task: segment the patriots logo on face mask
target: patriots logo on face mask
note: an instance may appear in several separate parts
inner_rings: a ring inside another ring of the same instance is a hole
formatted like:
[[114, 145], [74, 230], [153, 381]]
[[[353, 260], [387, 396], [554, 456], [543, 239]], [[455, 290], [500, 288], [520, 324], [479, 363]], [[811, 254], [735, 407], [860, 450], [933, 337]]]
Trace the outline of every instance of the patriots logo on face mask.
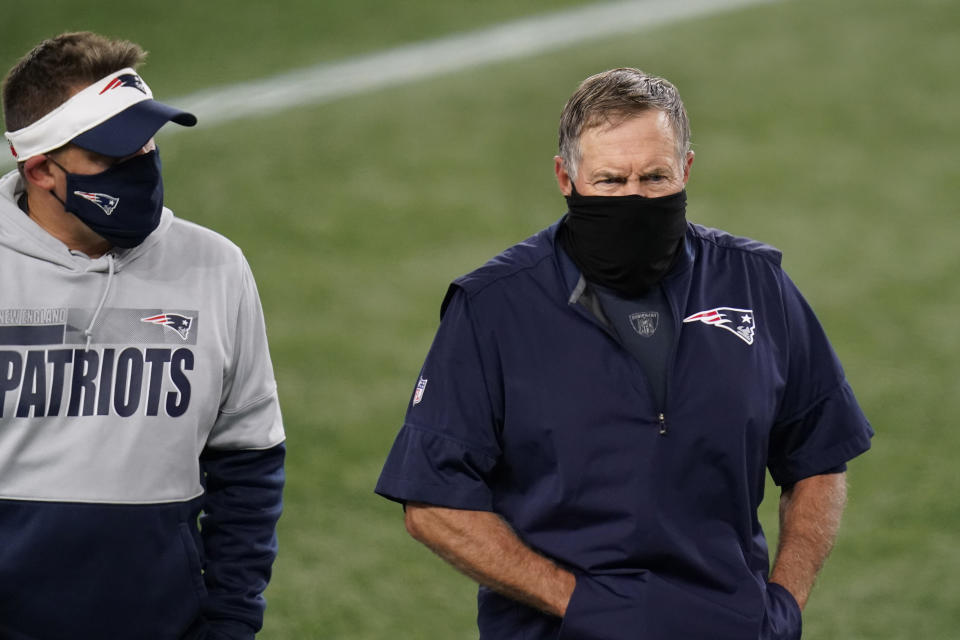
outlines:
[[73, 191], [74, 194], [91, 202], [97, 205], [107, 216], [111, 215], [119, 203], [119, 198], [107, 194], [79, 191]]
[[100, 96], [108, 91], [121, 87], [126, 86], [134, 88], [147, 95], [147, 91], [145, 85], [140, 77], [134, 74], [124, 74], [112, 79], [100, 92]]
[[183, 340], [187, 340], [189, 331], [192, 324], [192, 318], [177, 314], [167, 313], [157, 315], [141, 319], [142, 322], [157, 324], [165, 327], [176, 332]]
[[731, 332], [749, 345], [753, 345], [756, 324], [753, 311], [749, 309], [742, 309], [722, 307], [696, 313], [684, 319], [684, 324], [698, 321], [708, 325], [719, 327]]

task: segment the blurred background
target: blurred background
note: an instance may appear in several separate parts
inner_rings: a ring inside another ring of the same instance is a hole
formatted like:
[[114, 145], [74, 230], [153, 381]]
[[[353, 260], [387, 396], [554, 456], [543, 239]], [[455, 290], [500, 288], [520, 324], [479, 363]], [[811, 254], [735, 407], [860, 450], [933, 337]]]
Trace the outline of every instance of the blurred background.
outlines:
[[[260, 286], [288, 433], [288, 487], [263, 639], [375, 639], [476, 638], [474, 585], [405, 535], [400, 507], [371, 493], [401, 419], [438, 321], [439, 304], [449, 281], [557, 219], [565, 209], [552, 174], [557, 122], [563, 103], [585, 76], [616, 66], [636, 66], [676, 83], [689, 110], [697, 156], [689, 186], [689, 219], [773, 244], [826, 327], [877, 435], [871, 452], [850, 464], [850, 501], [838, 543], [805, 614], [805, 639], [955, 638], [960, 627], [960, 430], [960, 297], [958, 117], [960, 110], [960, 5], [954, 0], [785, 0], [692, 17], [261, 116], [159, 134], [168, 204], [179, 216], [219, 230], [244, 248]], [[329, 1], [170, 0], [162, 2], [48, 0], [9, 7], [0, 27], [0, 64], [4, 71], [40, 40], [68, 30], [87, 29], [136, 41], [152, 53], [142, 73], [159, 99], [175, 104], [181, 97], [242, 82], [591, 4], [577, 0]], [[776, 489], [770, 485], [762, 514], [773, 548], [776, 535]]]

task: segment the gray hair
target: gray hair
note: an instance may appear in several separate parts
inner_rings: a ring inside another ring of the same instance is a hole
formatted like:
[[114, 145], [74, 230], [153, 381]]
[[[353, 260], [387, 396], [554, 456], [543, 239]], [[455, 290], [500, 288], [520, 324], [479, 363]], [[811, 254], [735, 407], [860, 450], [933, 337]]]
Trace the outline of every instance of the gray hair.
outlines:
[[567, 102], [562, 111], [559, 128], [559, 152], [566, 170], [572, 179], [576, 178], [579, 163], [581, 159], [580, 138], [584, 130], [604, 124], [617, 124], [630, 117], [653, 109], [663, 111], [667, 115], [675, 136], [678, 156], [682, 160], [691, 148], [691, 138], [689, 122], [685, 108], [676, 87], [664, 78], [649, 75], [636, 68], [616, 68], [591, 76], [582, 82], [577, 90]]

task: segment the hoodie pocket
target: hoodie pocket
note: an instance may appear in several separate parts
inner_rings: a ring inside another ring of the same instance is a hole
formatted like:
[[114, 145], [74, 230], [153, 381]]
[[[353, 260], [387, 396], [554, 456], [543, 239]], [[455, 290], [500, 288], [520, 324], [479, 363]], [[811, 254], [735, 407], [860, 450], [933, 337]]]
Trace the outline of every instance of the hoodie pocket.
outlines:
[[199, 551], [193, 534], [188, 524], [181, 522], [178, 527], [181, 540], [191, 581], [198, 598], [202, 599], [206, 597], [207, 592], [203, 576], [202, 564]]

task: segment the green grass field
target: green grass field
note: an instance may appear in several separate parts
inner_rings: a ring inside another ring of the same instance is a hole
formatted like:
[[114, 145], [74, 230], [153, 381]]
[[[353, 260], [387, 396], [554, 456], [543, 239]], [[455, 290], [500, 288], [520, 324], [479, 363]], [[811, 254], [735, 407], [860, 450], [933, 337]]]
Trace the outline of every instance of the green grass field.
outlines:
[[[564, 205], [551, 176], [557, 119], [564, 101], [583, 77], [611, 66], [635, 66], [668, 77], [679, 87], [690, 113], [697, 156], [688, 190], [690, 219], [775, 244], [785, 252], [784, 264], [816, 309], [877, 432], [873, 451], [850, 464], [850, 501], [840, 538], [806, 612], [804, 639], [955, 639], [960, 622], [960, 466], [955, 460], [960, 438], [952, 422], [960, 413], [960, 294], [958, 129], [953, 121], [960, 110], [960, 6], [953, 0], [810, 0], [770, 4], [699, 19], [284, 113], [161, 138], [168, 204], [181, 216], [215, 228], [243, 247], [255, 271], [264, 305], [288, 432], [288, 486], [274, 580], [269, 588], [265, 640], [475, 638], [474, 586], [405, 535], [399, 507], [371, 493], [438, 321], [438, 307], [448, 281], [561, 216]], [[74, 2], [52, 0], [38, 14], [19, 14], [0, 23], [0, 62], [5, 70], [40, 38], [70, 29], [88, 28], [138, 41], [153, 53], [143, 74], [160, 99], [533, 14], [583, 2], [489, 0], [482, 2], [284, 2], [281, 9], [254, 2], [95, 2], [77, 20]], [[775, 490], [771, 485], [763, 514], [770, 538], [775, 538]]]

